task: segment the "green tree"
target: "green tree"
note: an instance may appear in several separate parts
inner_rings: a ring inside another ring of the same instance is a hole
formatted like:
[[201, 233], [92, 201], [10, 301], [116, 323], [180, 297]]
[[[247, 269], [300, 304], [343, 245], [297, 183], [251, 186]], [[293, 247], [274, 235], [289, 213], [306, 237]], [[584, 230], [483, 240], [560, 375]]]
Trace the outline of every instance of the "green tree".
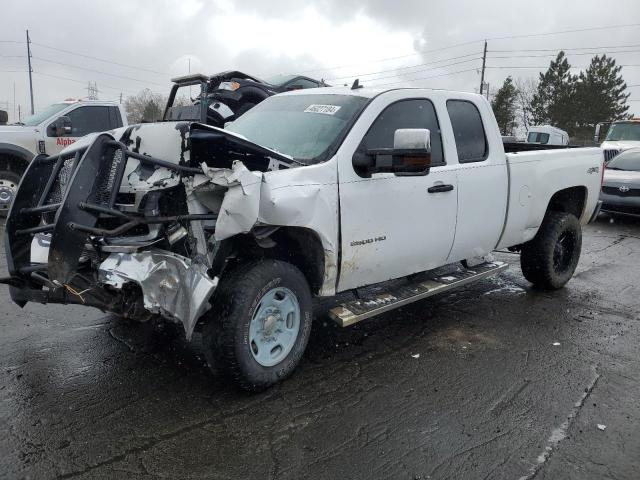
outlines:
[[579, 125], [592, 131], [597, 123], [628, 118], [629, 107], [626, 103], [630, 95], [626, 92], [627, 86], [621, 74], [622, 67], [617, 65], [613, 58], [604, 55], [593, 57], [587, 70], [579, 74], [576, 95], [580, 109]]
[[517, 126], [516, 117], [517, 103], [517, 90], [514, 84], [511, 75], [504, 80], [503, 84], [494, 97], [491, 103], [500, 131], [504, 135], [513, 135], [514, 131]]
[[538, 86], [531, 103], [532, 115], [533, 122], [537, 124], [550, 124], [566, 130], [571, 134], [576, 130], [577, 123], [576, 118], [579, 110], [576, 104], [576, 92], [577, 76], [571, 74], [571, 67], [563, 51], [560, 51], [555, 60], [551, 61], [548, 70], [544, 73], [540, 73]]

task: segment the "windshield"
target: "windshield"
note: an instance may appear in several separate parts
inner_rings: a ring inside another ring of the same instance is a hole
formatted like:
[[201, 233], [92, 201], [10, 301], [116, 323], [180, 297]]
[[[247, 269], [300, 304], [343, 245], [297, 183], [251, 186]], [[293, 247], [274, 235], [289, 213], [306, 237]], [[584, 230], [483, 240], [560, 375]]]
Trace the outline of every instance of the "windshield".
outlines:
[[615, 123], [610, 127], [605, 140], [608, 141], [640, 141], [640, 122], [625, 122], [623, 123]]
[[295, 75], [288, 75], [278, 74], [280, 75], [276, 75], [269, 77], [267, 77], [264, 81], [272, 85], [278, 86], [283, 84], [291, 80], [297, 76]]
[[617, 170], [634, 171], [640, 171], [640, 149], [633, 149], [621, 153], [612, 160], [607, 164], [606, 168], [611, 169]]
[[305, 163], [315, 163], [323, 160], [330, 148], [341, 139], [351, 121], [357, 116], [368, 100], [366, 97], [327, 94], [325, 95], [286, 95], [270, 97], [227, 126], [226, 130], [236, 133], [257, 144], [290, 156]]
[[22, 123], [27, 126], [34, 126], [38, 125], [47, 119], [66, 108], [70, 104], [62, 103], [50, 105], [38, 113], [35, 114], [26, 118]]

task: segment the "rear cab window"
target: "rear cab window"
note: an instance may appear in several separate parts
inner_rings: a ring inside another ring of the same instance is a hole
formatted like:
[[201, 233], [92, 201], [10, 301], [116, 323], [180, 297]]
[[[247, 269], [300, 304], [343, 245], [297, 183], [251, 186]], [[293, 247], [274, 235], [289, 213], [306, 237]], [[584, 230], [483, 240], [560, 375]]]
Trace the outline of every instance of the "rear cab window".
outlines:
[[454, 134], [459, 163], [463, 163], [480, 162], [486, 160], [488, 156], [488, 142], [486, 136], [482, 119], [479, 111], [475, 104], [466, 100], [447, 100], [447, 108]]

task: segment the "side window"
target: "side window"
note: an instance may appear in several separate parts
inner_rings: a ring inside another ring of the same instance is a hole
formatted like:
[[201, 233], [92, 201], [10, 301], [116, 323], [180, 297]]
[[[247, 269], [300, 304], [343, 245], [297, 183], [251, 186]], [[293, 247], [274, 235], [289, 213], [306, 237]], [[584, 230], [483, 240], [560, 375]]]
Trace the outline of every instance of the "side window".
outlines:
[[447, 103], [447, 108], [450, 118], [455, 138], [459, 162], [464, 163], [484, 161], [487, 157], [488, 153], [488, 146], [483, 124], [480, 113], [475, 105], [469, 101], [457, 100], [449, 100]]
[[110, 123], [108, 106], [84, 106], [75, 109], [67, 114], [71, 121], [72, 125], [72, 131], [70, 136], [75, 137], [79, 137], [90, 133], [111, 130]]
[[[425, 128], [431, 131], [431, 166], [444, 165], [444, 158], [439, 124], [433, 104], [429, 100], [423, 99], [400, 100], [388, 106], [375, 120], [359, 146], [359, 150], [365, 151], [371, 149], [393, 148], [395, 130], [406, 128]], [[389, 164], [391, 164], [391, 158], [389, 154]]]
[[115, 129], [121, 127], [123, 125], [121, 116], [118, 108], [116, 107], [109, 107], [110, 127], [111, 129]]

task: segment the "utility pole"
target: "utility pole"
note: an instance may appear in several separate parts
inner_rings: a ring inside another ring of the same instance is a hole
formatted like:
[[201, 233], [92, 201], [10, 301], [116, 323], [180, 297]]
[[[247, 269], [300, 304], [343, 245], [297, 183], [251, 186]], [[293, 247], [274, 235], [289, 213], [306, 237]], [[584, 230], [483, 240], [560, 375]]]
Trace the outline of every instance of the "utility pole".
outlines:
[[27, 47], [27, 51], [29, 78], [30, 91], [31, 113], [33, 116], [34, 112], [34, 103], [33, 94], [32, 75], [33, 69], [32, 71], [31, 62], [30, 39], [28, 30], [26, 30]]
[[486, 63], [487, 47], [487, 42], [485, 39], [484, 46], [484, 51], [482, 61], [481, 81], [480, 84], [480, 95], [484, 94], [483, 93], [484, 84], [485, 70]]
[[18, 121], [20, 124], [21, 120], [21, 105], [18, 105]]
[[16, 97], [15, 80], [13, 83], [13, 116], [12, 118], [14, 123], [15, 123], [16, 115]]
[[123, 96], [122, 92], [120, 92], [119, 101], [120, 104], [122, 104], [122, 96]]

